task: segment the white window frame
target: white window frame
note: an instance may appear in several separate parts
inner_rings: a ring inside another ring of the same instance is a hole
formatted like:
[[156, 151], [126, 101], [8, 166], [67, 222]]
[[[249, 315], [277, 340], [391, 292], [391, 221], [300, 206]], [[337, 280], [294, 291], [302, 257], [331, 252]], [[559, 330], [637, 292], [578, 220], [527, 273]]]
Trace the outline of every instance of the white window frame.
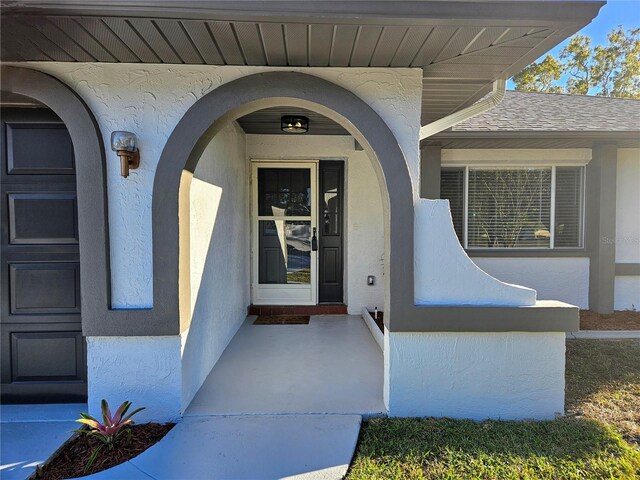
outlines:
[[[584, 250], [585, 242], [585, 225], [586, 177], [586, 167], [584, 163], [562, 163], [561, 165], [536, 163], [535, 165], [511, 164], [498, 163], [494, 164], [484, 164], [479, 165], [469, 164], [462, 165], [457, 163], [455, 164], [443, 164], [441, 168], [462, 168], [464, 173], [463, 198], [463, 246], [465, 250], [474, 251], [566, 251]], [[469, 247], [468, 243], [469, 183], [469, 173], [471, 169], [476, 170], [505, 170], [528, 169], [551, 169], [550, 227], [550, 241], [548, 247]], [[580, 237], [579, 246], [565, 247], [555, 247], [555, 214], [556, 192], [556, 167], [567, 167], [580, 168], [582, 180], [580, 229]]]

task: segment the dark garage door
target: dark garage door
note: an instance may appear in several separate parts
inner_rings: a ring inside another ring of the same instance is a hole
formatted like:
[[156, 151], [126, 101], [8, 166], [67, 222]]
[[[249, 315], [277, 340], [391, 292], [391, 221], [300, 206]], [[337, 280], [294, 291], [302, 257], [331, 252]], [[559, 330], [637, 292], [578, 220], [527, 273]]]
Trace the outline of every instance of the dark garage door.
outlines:
[[81, 334], [79, 248], [74, 155], [70, 137], [63, 123], [49, 110], [41, 108], [4, 108], [0, 111], [2, 134], [2, 164], [1, 175], [2, 213], [1, 264], [1, 394], [3, 403], [77, 402], [86, 400], [85, 342]]

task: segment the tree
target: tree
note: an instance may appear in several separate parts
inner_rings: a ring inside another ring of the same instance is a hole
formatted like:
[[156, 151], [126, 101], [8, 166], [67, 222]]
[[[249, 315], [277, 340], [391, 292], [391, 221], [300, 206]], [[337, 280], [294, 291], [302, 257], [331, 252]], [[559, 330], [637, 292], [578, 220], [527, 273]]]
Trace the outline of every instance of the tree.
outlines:
[[516, 90], [541, 92], [550, 93], [564, 93], [563, 88], [555, 83], [560, 80], [563, 73], [563, 65], [551, 55], [547, 55], [541, 62], [531, 64], [513, 78], [516, 85]]
[[549, 55], [539, 62], [533, 63], [512, 78], [517, 90], [580, 94], [594, 94], [604, 96], [640, 98], [640, 28], [626, 30], [620, 25], [608, 34], [606, 44], [592, 47], [590, 38], [583, 35], [574, 35], [569, 42], [560, 52], [559, 59]]

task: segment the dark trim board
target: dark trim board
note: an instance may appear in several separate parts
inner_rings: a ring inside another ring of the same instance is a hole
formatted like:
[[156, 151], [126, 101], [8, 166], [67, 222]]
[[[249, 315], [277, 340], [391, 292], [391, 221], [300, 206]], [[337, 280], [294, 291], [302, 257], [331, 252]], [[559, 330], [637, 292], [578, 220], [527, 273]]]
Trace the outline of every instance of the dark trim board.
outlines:
[[608, 242], [604, 240], [616, 238], [616, 189], [617, 167], [617, 145], [607, 143], [605, 144], [594, 144], [592, 151], [592, 160], [587, 164], [585, 185], [586, 191], [586, 212], [585, 239], [587, 249], [590, 253], [589, 292], [589, 308], [597, 313], [608, 314], [614, 312], [615, 256], [615, 242]]
[[[83, 331], [85, 335], [106, 336], [177, 335], [188, 326], [189, 319], [180, 317], [181, 308], [178, 278], [180, 274], [178, 211], [181, 179], [185, 170], [193, 172], [202, 153], [213, 137], [229, 122], [254, 111], [278, 105], [312, 109], [346, 127], [371, 159], [377, 175], [380, 189], [387, 192], [384, 208], [386, 237], [385, 254], [385, 323], [390, 331], [432, 331], [436, 328], [453, 331], [487, 331], [486, 316], [492, 313], [485, 307], [460, 307], [455, 310], [456, 322], [443, 323], [433, 308], [414, 305], [413, 225], [414, 219], [412, 187], [406, 160], [396, 138], [382, 118], [367, 104], [350, 91], [314, 76], [295, 72], [272, 72], [246, 76], [222, 85], [198, 100], [184, 115], [171, 134], [163, 150], [154, 179], [152, 212], [153, 234], [153, 270], [164, 274], [153, 276], [154, 303], [152, 310], [110, 309], [110, 284], [105, 165], [105, 152], [100, 131], [92, 113], [76, 93], [53, 77], [30, 69], [4, 66], [2, 70], [2, 90], [30, 97], [48, 106], [57, 114], [69, 129], [77, 161], [78, 205], [82, 290]], [[490, 323], [498, 331], [511, 330], [513, 326], [537, 332], [538, 326], [523, 323], [515, 309], [507, 309], [511, 316], [499, 316], [504, 320]], [[560, 318], [552, 326], [554, 316], [544, 324], [555, 332], [575, 327]]]
[[224, 20], [253, 21], [292, 21], [313, 16], [318, 23], [374, 24], [378, 25], [385, 20], [393, 19], [395, 23], [402, 25], [431, 25], [435, 22], [444, 21], [449, 23], [494, 26], [495, 18], [508, 19], [511, 24], [537, 26], [543, 21], [558, 25], [564, 22], [579, 23], [581, 19], [593, 19], [606, 1], [559, 1], [546, 8], [539, 8], [540, 2], [531, 1], [509, 2], [493, 1], [479, 2], [472, 0], [454, 2], [444, 1], [417, 2], [373, 1], [345, 2], [314, 2], [246, 1], [241, 2], [211, 1], [203, 5], [201, 1], [185, 0], [175, 3], [161, 3], [156, 0], [147, 0], [104, 2], [67, 2], [56, 0], [42, 0], [31, 5], [27, 2], [21, 2], [5, 7], [7, 13], [69, 15], [106, 15], [140, 17], [214, 19], [224, 15]]
[[[154, 271], [163, 271], [163, 276], [154, 276], [154, 310], [158, 301], [163, 303], [172, 318], [177, 319], [181, 310], [177, 299], [186, 297], [180, 295], [178, 278], [185, 274], [185, 265], [180, 263], [179, 252], [178, 197], [183, 170], [194, 171], [202, 153], [211, 140], [227, 123], [253, 111], [275, 106], [299, 107], [313, 110], [343, 125], [363, 147], [372, 161], [377, 175], [380, 189], [388, 192], [389, 201], [385, 206], [385, 228], [388, 232], [385, 257], [386, 307], [388, 315], [402, 304], [413, 304], [413, 200], [411, 182], [406, 160], [397, 140], [385, 122], [370, 106], [350, 91], [314, 76], [295, 72], [271, 72], [247, 76], [222, 85], [198, 100], [184, 115], [170, 136], [163, 150], [156, 172], [153, 191]], [[188, 319], [183, 318], [180, 329], [188, 327]]]
[[588, 252], [584, 249], [510, 249], [467, 249], [465, 250], [469, 257], [474, 258], [558, 258], [589, 258]]
[[79, 96], [67, 86], [55, 78], [43, 73], [25, 68], [3, 66], [1, 72], [1, 90], [30, 97], [47, 106], [57, 115], [67, 128], [71, 137], [76, 161], [76, 172], [78, 211], [78, 234], [80, 239], [81, 291], [82, 328], [85, 335], [94, 334], [94, 327], [103, 323], [109, 324], [109, 313], [110, 289], [105, 160], [102, 136], [93, 114]]
[[421, 315], [403, 318], [401, 322], [395, 321], [392, 325], [386, 327], [392, 332], [513, 332], [517, 331], [532, 332], [566, 332], [579, 330], [579, 308], [554, 302], [540, 303], [536, 306], [514, 307], [474, 306], [427, 306], [419, 307]]
[[640, 263], [615, 263], [615, 276], [640, 276]]

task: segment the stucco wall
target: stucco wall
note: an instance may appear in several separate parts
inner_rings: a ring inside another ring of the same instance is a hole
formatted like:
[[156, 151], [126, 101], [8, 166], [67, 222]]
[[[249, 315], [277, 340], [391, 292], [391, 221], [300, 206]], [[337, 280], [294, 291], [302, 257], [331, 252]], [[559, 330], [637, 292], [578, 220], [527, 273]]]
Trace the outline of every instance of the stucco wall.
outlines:
[[614, 310], [640, 310], [640, 276], [616, 276], [615, 279], [614, 304]]
[[554, 257], [537, 257], [533, 258], [519, 257], [474, 257], [473, 260], [478, 266], [491, 275], [503, 281], [529, 287], [536, 290], [538, 299], [543, 300], [558, 300], [587, 309], [589, 302], [589, 258], [577, 257], [558, 258]]
[[385, 400], [390, 416], [427, 416], [481, 419], [489, 418], [512, 419], [550, 419], [564, 410], [565, 333], [525, 333], [519, 332], [487, 333], [392, 333], [385, 331]]
[[[169, 135], [186, 110], [204, 95], [222, 84], [253, 73], [278, 70], [297, 71], [321, 77], [353, 92], [369, 104], [386, 122], [395, 135], [407, 159], [413, 182], [414, 195], [418, 195], [419, 161], [418, 135], [420, 126], [421, 92], [421, 69], [339, 68], [280, 68], [223, 66], [104, 64], [41, 62], [25, 62], [19, 66], [36, 69], [50, 74], [67, 84], [80, 95], [95, 115], [103, 135], [108, 157], [107, 173], [108, 181], [112, 293], [113, 307], [148, 307], [152, 305], [151, 197], [154, 173], [158, 160]], [[110, 135], [112, 130], [131, 130], [138, 136], [141, 154], [141, 167], [125, 179], [120, 176], [118, 157], [109, 149]]]
[[191, 182], [190, 197], [190, 243], [191, 321], [189, 330], [183, 333], [182, 372], [183, 409], [187, 406], [246, 317], [247, 307], [250, 302], [249, 279], [249, 226], [247, 221], [249, 213], [248, 172], [245, 149], [245, 134], [235, 122], [218, 133], [203, 152]]
[[415, 280], [414, 297], [416, 305], [474, 305], [517, 306], [534, 305], [536, 301], [536, 291], [522, 286], [503, 282], [488, 274], [471, 261], [457, 239], [450, 211], [448, 200], [420, 199], [415, 206]]
[[134, 418], [138, 422], [154, 421], [159, 422], [175, 421], [181, 416], [181, 377], [180, 364], [181, 344], [179, 336], [163, 336], [159, 337], [87, 337], [88, 399], [89, 413], [101, 419], [100, 401], [106, 398], [113, 411], [125, 400], [132, 401], [133, 408], [146, 407]]
[[[377, 178], [371, 162], [364, 151], [356, 151], [353, 138], [348, 136], [317, 136], [247, 135], [247, 157], [257, 159], [292, 159], [345, 160], [346, 221], [345, 252], [345, 300], [351, 314], [359, 314], [363, 305], [372, 308], [376, 306], [382, 310], [384, 306], [383, 258], [384, 254], [384, 225], [382, 199]], [[368, 275], [375, 275], [377, 280], [375, 286], [367, 286], [366, 281]]]
[[616, 263], [640, 263], [640, 156], [640, 149], [618, 149], [616, 189]]
[[[617, 172], [616, 201], [616, 263], [640, 263], [640, 223], [639, 219], [640, 211], [640, 149], [618, 149]], [[614, 310], [640, 309], [640, 276], [616, 276], [615, 281]]]

